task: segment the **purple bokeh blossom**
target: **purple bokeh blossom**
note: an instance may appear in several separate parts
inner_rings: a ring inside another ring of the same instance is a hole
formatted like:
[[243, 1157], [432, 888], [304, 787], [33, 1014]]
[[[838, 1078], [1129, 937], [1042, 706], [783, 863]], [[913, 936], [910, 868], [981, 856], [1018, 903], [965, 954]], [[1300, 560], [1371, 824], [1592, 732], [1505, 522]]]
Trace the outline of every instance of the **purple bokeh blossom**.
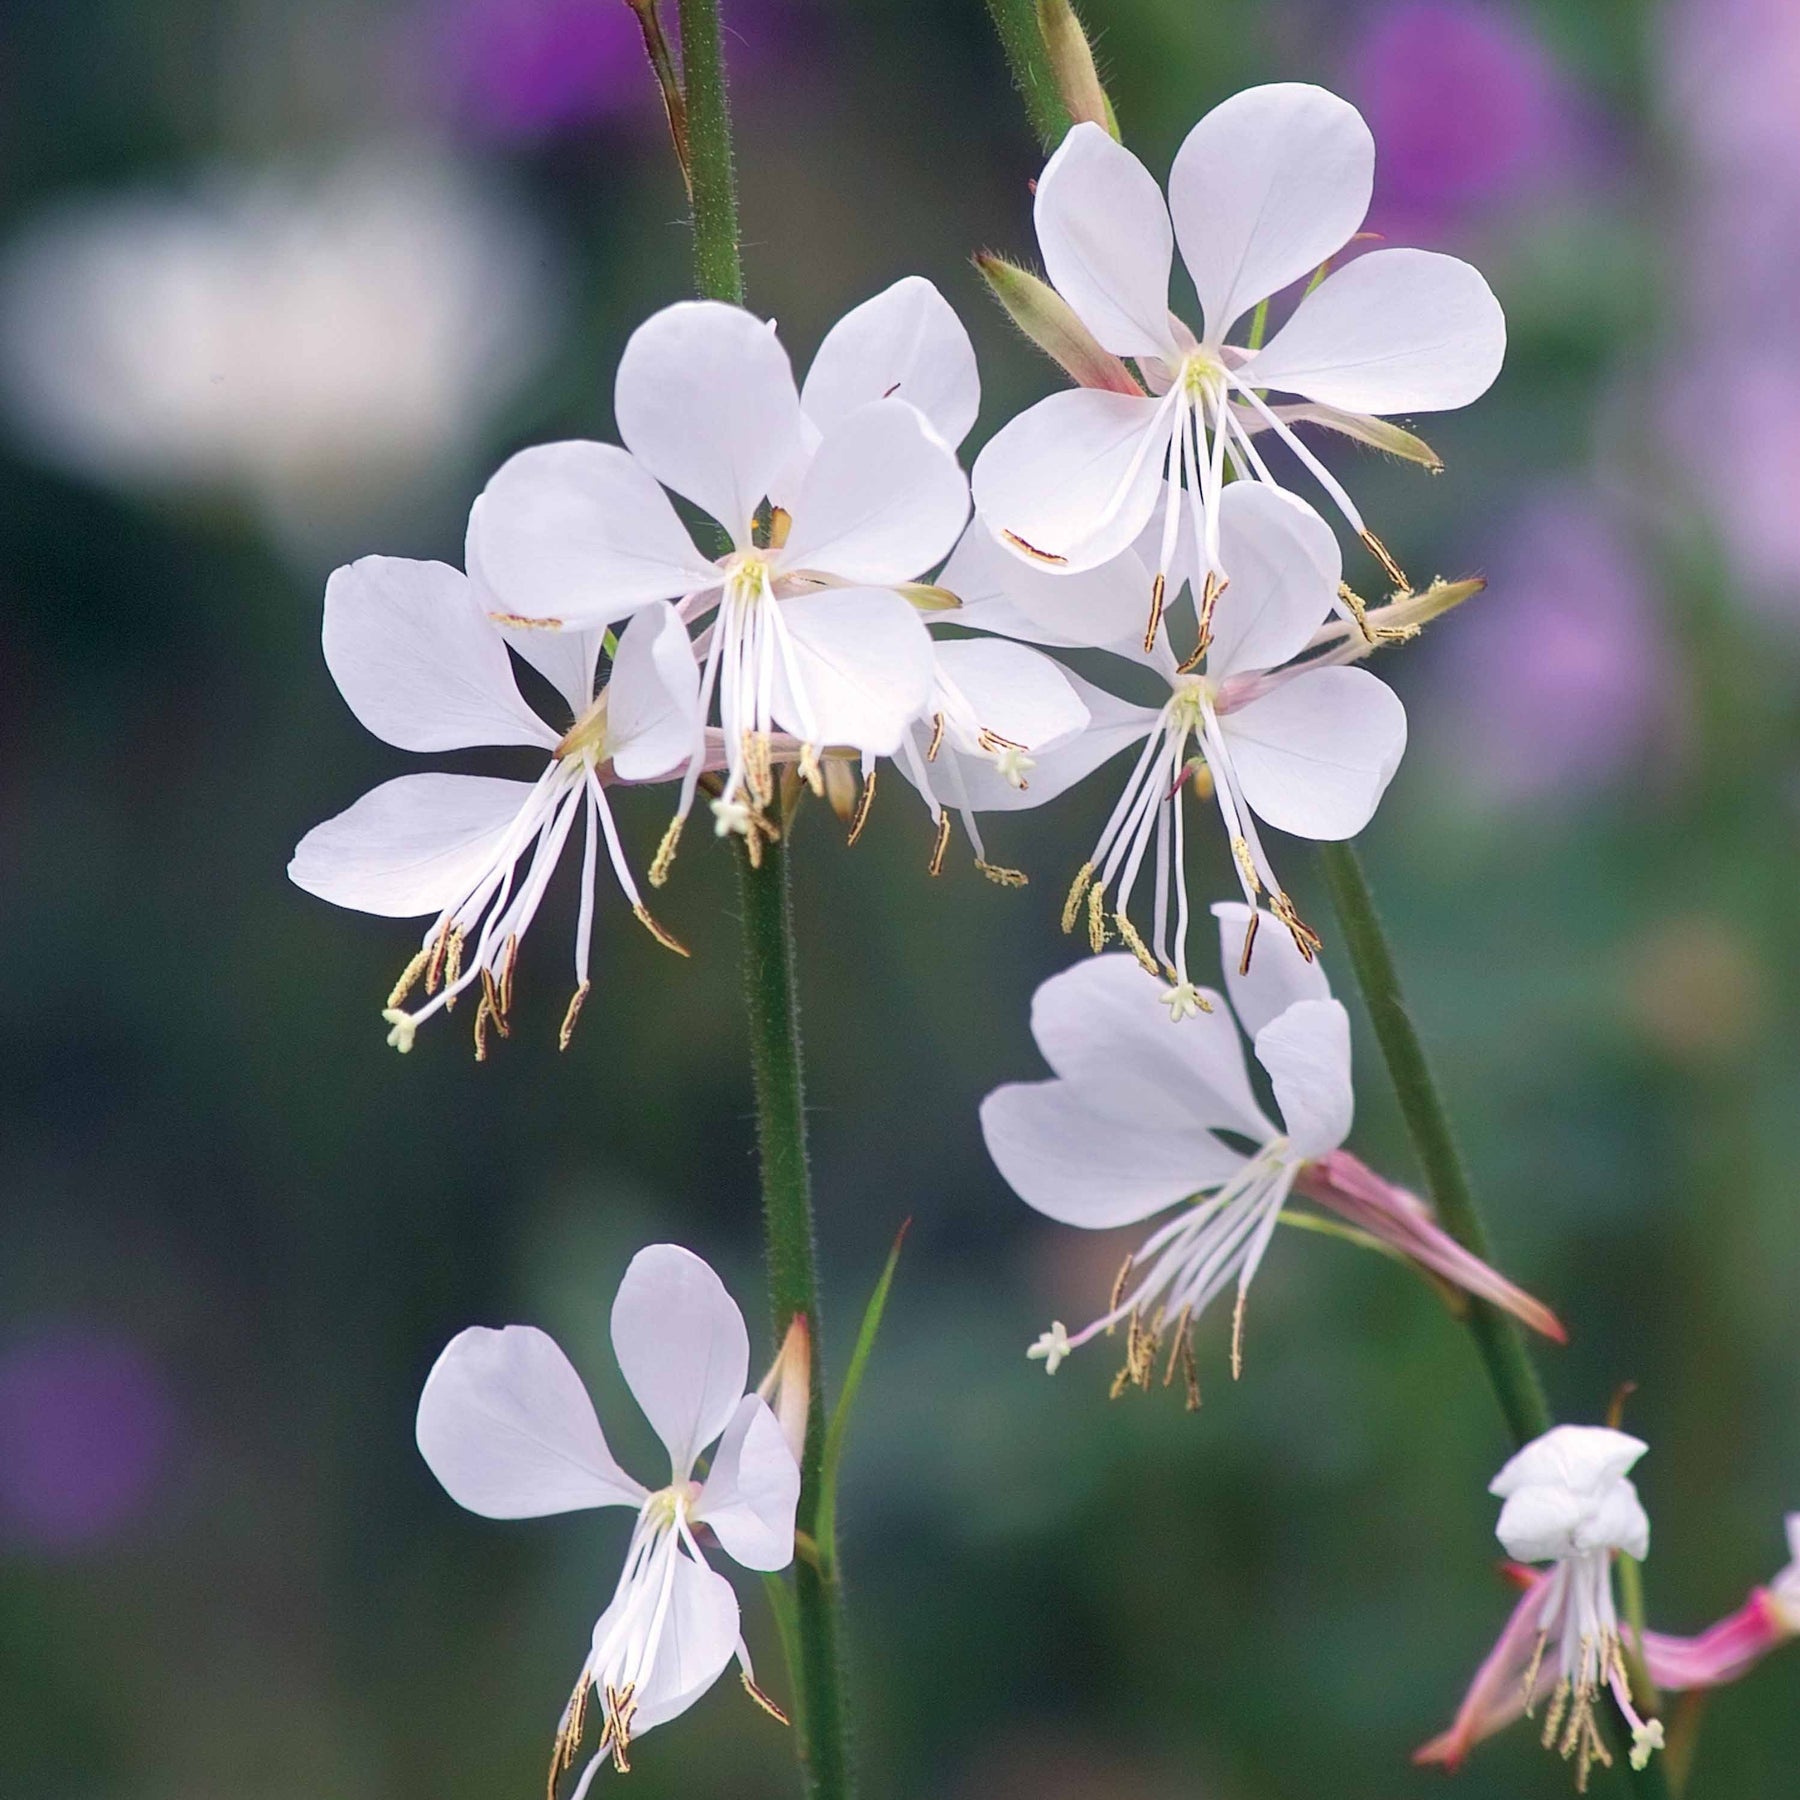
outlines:
[[1594, 498], [1557, 490], [1530, 500], [1502, 538], [1492, 563], [1489, 590], [1434, 630], [1442, 636], [1433, 675], [1438, 705], [1430, 708], [1441, 753], [1464, 789], [1497, 806], [1578, 801], [1630, 772], [1681, 739], [1672, 652], [1643, 570], [1627, 540]]
[[1377, 143], [1377, 179], [1369, 227], [1401, 241], [1437, 240], [1473, 215], [1551, 184], [1568, 173], [1577, 156], [1580, 133], [1573, 87], [1542, 44], [1513, 9], [1476, 0], [1391, 0], [1369, 10], [1345, 60], [1344, 93], [1364, 111]]
[[142, 1345], [114, 1328], [71, 1320], [45, 1322], [0, 1347], [0, 1544], [50, 1553], [69, 1553], [112, 1537], [143, 1512], [167, 1471], [176, 1428], [176, 1409], [162, 1369]]
[[[637, 20], [625, 0], [421, 0], [402, 32], [402, 52], [423, 64], [432, 108], [474, 136], [498, 143], [529, 143], [612, 119], [659, 122], [661, 109]], [[761, 28], [792, 0], [727, 0], [724, 19], [735, 69], [753, 63], [769, 35]]]

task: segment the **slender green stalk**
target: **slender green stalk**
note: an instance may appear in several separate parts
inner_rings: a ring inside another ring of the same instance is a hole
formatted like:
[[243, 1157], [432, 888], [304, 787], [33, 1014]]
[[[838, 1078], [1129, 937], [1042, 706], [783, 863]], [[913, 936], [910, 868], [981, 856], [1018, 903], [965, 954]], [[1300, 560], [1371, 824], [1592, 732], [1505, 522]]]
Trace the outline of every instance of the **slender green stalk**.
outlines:
[[681, 0], [679, 17], [685, 90], [687, 145], [691, 186], [696, 288], [703, 297], [740, 304], [745, 294], [740, 253], [735, 170], [717, 0]]
[[[796, 1560], [792, 1634], [799, 1644], [792, 1672], [800, 1688], [796, 1735], [808, 1793], [816, 1800], [848, 1800], [853, 1791], [849, 1753], [835, 1544], [818, 1544], [826, 1415], [788, 866], [785, 843], [767, 844], [757, 862], [739, 853], [744, 985], [756, 1106], [761, 1186], [774, 1344], [780, 1347], [795, 1316], [805, 1317], [811, 1348], [809, 1401], [795, 1532], [804, 1552]], [[703, 297], [740, 303], [744, 295], [733, 156], [717, 0], [681, 0], [680, 14], [697, 290]]]
[[[1486, 1262], [1492, 1260], [1485, 1231], [1438, 1086], [1403, 997], [1396, 968], [1357, 852], [1349, 842], [1322, 844], [1320, 857], [1356, 979], [1396, 1092], [1405, 1125], [1443, 1226], [1466, 1248]], [[1514, 1438], [1522, 1444], [1550, 1429], [1554, 1418], [1519, 1326], [1491, 1303], [1472, 1296], [1466, 1318], [1497, 1399]]]
[[[1445, 1228], [1475, 1255], [1491, 1261], [1486, 1234], [1440, 1092], [1402, 994], [1395, 965], [1361, 862], [1351, 843], [1321, 844], [1322, 864], [1354, 972], [1429, 1191]], [[1485, 1301], [1471, 1296], [1466, 1320], [1513, 1438], [1522, 1444], [1550, 1429], [1555, 1421], [1524, 1336], [1513, 1320]], [[1646, 1800], [1664, 1800], [1669, 1790], [1661, 1759], [1653, 1756], [1643, 1771], [1630, 1768], [1614, 1730], [1615, 1775]]]
[[1037, 0], [987, 0], [988, 8], [1033, 128], [1046, 152], [1054, 150], [1071, 127], [1071, 117], [1060, 96], [1040, 24]]
[[796, 1720], [809, 1793], [817, 1800], [844, 1800], [852, 1791], [841, 1645], [840, 1599], [835, 1542], [820, 1542], [822, 1471], [826, 1432], [810, 1184], [806, 1147], [802, 1056], [795, 985], [791, 908], [785, 844], [765, 846], [758, 866], [739, 854], [739, 885], [743, 932], [743, 973], [755, 1091], [767, 1262], [775, 1344], [781, 1344], [795, 1315], [804, 1316], [812, 1344], [808, 1416], [796, 1534], [811, 1550], [795, 1563], [795, 1633], [800, 1651], [795, 1675], [804, 1696]]

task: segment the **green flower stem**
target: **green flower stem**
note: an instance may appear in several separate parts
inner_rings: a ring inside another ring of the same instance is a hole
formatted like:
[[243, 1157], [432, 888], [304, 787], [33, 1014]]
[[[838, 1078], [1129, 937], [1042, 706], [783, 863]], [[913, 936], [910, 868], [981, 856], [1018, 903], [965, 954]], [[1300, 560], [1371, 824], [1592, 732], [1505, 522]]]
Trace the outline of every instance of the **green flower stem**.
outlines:
[[[1492, 1261], [1488, 1241], [1442, 1097], [1402, 994], [1394, 962], [1360, 859], [1351, 843], [1321, 844], [1323, 870], [1343, 931], [1349, 959], [1397, 1095], [1404, 1122], [1442, 1224], [1467, 1249], [1487, 1263]], [[1550, 1429], [1554, 1420], [1540, 1379], [1518, 1324], [1489, 1302], [1471, 1296], [1466, 1320], [1514, 1440], [1522, 1445]]]
[[1032, 126], [1046, 152], [1053, 151], [1070, 128], [1071, 118], [1059, 94], [1039, 18], [1038, 0], [987, 0], [989, 11]]
[[812, 1348], [807, 1423], [796, 1533], [814, 1552], [796, 1558], [794, 1623], [799, 1655], [793, 1673], [802, 1693], [796, 1728], [808, 1793], [816, 1800], [847, 1800], [853, 1791], [841, 1642], [841, 1598], [835, 1542], [819, 1542], [823, 1458], [826, 1435], [811, 1197], [806, 1145], [802, 1055], [794, 974], [794, 950], [786, 846], [779, 842], [765, 846], [758, 866], [739, 853], [739, 886], [743, 933], [743, 974], [755, 1091], [766, 1251], [775, 1344], [780, 1346], [795, 1315], [805, 1317]]
[[[804, 1317], [811, 1345], [809, 1401], [795, 1534], [804, 1549], [795, 1561], [793, 1629], [799, 1652], [791, 1672], [800, 1690], [795, 1730], [807, 1791], [813, 1800], [848, 1800], [852, 1793], [835, 1544], [818, 1544], [822, 1462], [826, 1433], [817, 1283], [787, 853], [784, 842], [766, 845], [758, 863], [739, 853], [744, 985], [754, 1086], [773, 1344], [779, 1349], [795, 1316]], [[717, 0], [681, 0], [680, 17], [697, 291], [704, 297], [740, 304], [744, 294], [733, 155]]]
[[[1392, 954], [1358, 854], [1350, 842], [1321, 844], [1321, 861], [1354, 972], [1430, 1194], [1444, 1227], [1474, 1255], [1491, 1262], [1487, 1238], [1442, 1096], [1403, 997]], [[1522, 1331], [1509, 1316], [1473, 1295], [1465, 1318], [1512, 1436], [1522, 1445], [1552, 1428], [1554, 1417]], [[1653, 1755], [1644, 1770], [1632, 1770], [1624, 1752], [1625, 1735], [1617, 1728], [1611, 1732], [1615, 1775], [1645, 1800], [1665, 1800], [1669, 1790], [1661, 1758]]]

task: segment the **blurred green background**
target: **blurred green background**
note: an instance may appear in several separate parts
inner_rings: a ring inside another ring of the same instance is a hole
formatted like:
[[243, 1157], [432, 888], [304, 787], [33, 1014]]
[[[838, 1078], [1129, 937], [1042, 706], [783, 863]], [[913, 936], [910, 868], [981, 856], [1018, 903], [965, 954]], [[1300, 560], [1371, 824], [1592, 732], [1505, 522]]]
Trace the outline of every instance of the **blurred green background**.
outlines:
[[[376, 1017], [412, 928], [328, 909], [284, 879], [299, 835], [411, 761], [366, 737], [336, 695], [317, 648], [321, 584], [334, 562], [374, 549], [458, 559], [467, 500], [512, 447], [609, 429], [610, 368], [632, 324], [688, 287], [683, 201], [626, 9], [614, 0], [15, 1], [0, 7], [0, 1058], [0, 1793], [18, 1800], [472, 1800], [538, 1792], [553, 1725], [617, 1567], [621, 1516], [492, 1525], [449, 1503], [411, 1444], [417, 1388], [444, 1339], [469, 1322], [535, 1321], [570, 1349], [627, 1463], [648, 1455], [606, 1349], [606, 1308], [633, 1249], [669, 1237], [712, 1259], [761, 1328], [755, 1189], [727, 857], [700, 833], [658, 908], [695, 954], [681, 964], [603, 905], [593, 993], [571, 1052], [556, 1054], [572, 893], [562, 887], [525, 953], [514, 1038], [478, 1068], [458, 1018], [396, 1058]], [[1382, 149], [1373, 226], [1477, 260], [1510, 314], [1509, 366], [1484, 403], [1424, 426], [1450, 467], [1440, 480], [1339, 449], [1370, 519], [1416, 575], [1484, 570], [1491, 591], [1382, 667], [1411, 705], [1414, 743], [1365, 849], [1509, 1271], [1573, 1325], [1547, 1373], [1563, 1416], [1596, 1420], [1624, 1381], [1656, 1540], [1647, 1573], [1653, 1623], [1697, 1630], [1776, 1569], [1783, 1509], [1800, 1505], [1800, 1221], [1795, 1214], [1800, 786], [1800, 16], [1789, 1], [1093, 0], [1087, 10], [1128, 138], [1159, 175], [1200, 112], [1249, 81], [1318, 79], [1363, 105]], [[1223, 1322], [1201, 1333], [1204, 1409], [1107, 1397], [1105, 1358], [1045, 1378], [1023, 1347], [1104, 1295], [1122, 1246], [1053, 1227], [1012, 1198], [984, 1157], [975, 1106], [999, 1080], [1036, 1075], [1028, 995], [1071, 956], [1054, 918], [1117, 781], [1101, 775], [1055, 807], [995, 822], [991, 852], [1035, 879], [1002, 892], [958, 862], [928, 881], [929, 824], [896, 781], [854, 853], [815, 808], [795, 849], [815, 1155], [834, 1371], [896, 1227], [915, 1221], [853, 1439], [843, 1518], [862, 1762], [871, 1799], [1396, 1800], [1440, 1789], [1407, 1755], [1447, 1720], [1505, 1613], [1485, 1484], [1507, 1447], [1473, 1352], [1424, 1284], [1333, 1241], [1286, 1234], [1256, 1284], [1244, 1381], [1227, 1380]], [[729, 0], [750, 294], [802, 362], [842, 310], [908, 271], [937, 280], [974, 333], [986, 387], [975, 444], [1055, 381], [979, 291], [972, 249], [1029, 254], [1034, 148], [977, 0]], [[638, 1797], [792, 1792], [787, 1737], [726, 1683], [637, 1754]], [[1690, 1796], [1790, 1796], [1800, 1758], [1800, 1648], [1712, 1702]], [[1456, 1778], [1465, 1800], [1566, 1791], [1567, 1773], [1515, 1731]], [[1373, 1047], [1360, 1040], [1358, 1152], [1413, 1178]], [[1305, 845], [1277, 852], [1307, 915], [1336, 936]], [[765, 1685], [786, 1691], [761, 1593], [739, 1582]], [[663, 795], [622, 805], [640, 867], [662, 831]], [[1202, 886], [1231, 887], [1220, 844]]]

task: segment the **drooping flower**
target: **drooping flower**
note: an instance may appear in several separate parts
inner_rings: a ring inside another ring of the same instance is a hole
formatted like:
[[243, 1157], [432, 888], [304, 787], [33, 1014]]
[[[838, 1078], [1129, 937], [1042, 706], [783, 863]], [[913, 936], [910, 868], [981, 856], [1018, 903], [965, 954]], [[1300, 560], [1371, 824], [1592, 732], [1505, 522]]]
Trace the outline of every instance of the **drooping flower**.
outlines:
[[[1263, 898], [1309, 956], [1319, 941], [1300, 918], [1273, 867], [1256, 821], [1314, 840], [1348, 838], [1365, 827], [1399, 764], [1406, 742], [1406, 712], [1390, 688], [1367, 670], [1342, 665], [1368, 646], [1365, 635], [1320, 643], [1341, 571], [1336, 541], [1318, 514], [1287, 494], [1259, 484], [1233, 481], [1219, 498], [1220, 540], [1235, 569], [1232, 584], [1201, 619], [1201, 652], [1179, 662], [1160, 619], [1149, 651], [1138, 640], [1144, 564], [1132, 548], [1096, 570], [1052, 576], [966, 540], [945, 570], [944, 581], [975, 596], [958, 617], [977, 628], [1108, 648], [1149, 668], [1168, 685], [1161, 708], [1120, 706], [1087, 748], [1094, 760], [1071, 754], [1045, 773], [1045, 797], [1129, 743], [1141, 743], [1138, 759], [1098, 842], [1070, 892], [1063, 925], [1071, 930], [1085, 901], [1091, 943], [1101, 949], [1111, 923], [1143, 965], [1174, 983], [1171, 999], [1192, 994], [1186, 942], [1190, 912], [1185, 863], [1184, 790], [1191, 781], [1217, 801], [1244, 897], [1253, 906]], [[1130, 905], [1153, 849], [1154, 924], [1148, 941], [1132, 920]]]
[[1631, 1763], [1641, 1769], [1664, 1740], [1661, 1721], [1641, 1718], [1633, 1701], [1613, 1590], [1612, 1562], [1616, 1552], [1642, 1561], [1649, 1548], [1649, 1523], [1628, 1473], [1647, 1448], [1643, 1441], [1608, 1427], [1557, 1426], [1519, 1451], [1498, 1473], [1488, 1490], [1504, 1502], [1496, 1532], [1508, 1555], [1522, 1563], [1552, 1565], [1539, 1577], [1525, 1571], [1526, 1591], [1476, 1677], [1451, 1729], [1415, 1752], [1415, 1761], [1457, 1767], [1475, 1743], [1518, 1716], [1531, 1716], [1547, 1698], [1541, 1741], [1575, 1763], [1578, 1790], [1585, 1792], [1592, 1764], [1613, 1762], [1596, 1710], [1608, 1693], [1632, 1732]]
[[[739, 1565], [762, 1572], [785, 1568], [792, 1560], [800, 1471], [768, 1404], [747, 1389], [749, 1340], [741, 1313], [709, 1265], [685, 1249], [665, 1243], [639, 1251], [625, 1274], [611, 1312], [611, 1340], [625, 1382], [668, 1451], [671, 1469], [666, 1486], [648, 1490], [614, 1461], [582, 1381], [554, 1340], [533, 1327], [469, 1328], [448, 1343], [427, 1379], [418, 1408], [417, 1441], [425, 1460], [453, 1500], [486, 1518], [517, 1519], [613, 1505], [635, 1509], [636, 1519], [621, 1574], [598, 1622], [553, 1747], [551, 1778], [575, 1764], [592, 1706], [600, 1707], [599, 1742], [570, 1799], [580, 1800], [607, 1755], [624, 1772], [634, 1738], [686, 1710], [713, 1685], [735, 1654], [748, 1692], [778, 1718], [782, 1716], [755, 1685], [731, 1583], [709, 1566], [698, 1534], [704, 1529]], [[718, 1440], [705, 1478], [695, 1479], [696, 1462]]]
[[[444, 564], [371, 556], [335, 572], [327, 586], [323, 636], [326, 661], [348, 704], [366, 728], [398, 748], [426, 753], [478, 746], [529, 746], [549, 753], [535, 782], [456, 773], [409, 774], [385, 783], [305, 836], [288, 867], [296, 885], [335, 904], [388, 917], [433, 916], [422, 946], [396, 984], [383, 1013], [395, 1048], [409, 1050], [419, 1025], [480, 982], [474, 1029], [477, 1056], [485, 1055], [489, 1030], [506, 1035], [517, 955], [574, 828], [583, 825], [584, 843], [574, 965], [576, 986], [560, 1034], [565, 1048], [587, 993], [600, 842], [633, 913], [665, 946], [686, 954], [646, 909], [621, 845], [606, 787], [665, 776], [692, 754], [696, 673], [685, 629], [666, 603], [644, 608], [621, 633], [605, 684], [594, 692], [601, 633], [517, 634], [509, 641], [550, 679], [568, 705], [570, 723], [555, 729], [526, 702], [515, 679], [504, 636], [475, 582]], [[422, 981], [427, 998], [409, 1010], [405, 1002]]]
[[[1114, 1389], [1149, 1386], [1162, 1345], [1169, 1344], [1163, 1384], [1185, 1371], [1190, 1406], [1199, 1398], [1189, 1334], [1209, 1304], [1235, 1283], [1232, 1367], [1240, 1371], [1245, 1297], [1291, 1194], [1296, 1189], [1430, 1270], [1511, 1310], [1541, 1329], [1560, 1331], [1551, 1315], [1449, 1239], [1417, 1199], [1385, 1183], [1340, 1149], [1354, 1115], [1348, 1020], [1319, 963], [1278, 932], [1244, 972], [1237, 946], [1253, 923], [1250, 908], [1224, 902], [1216, 907], [1230, 1007], [1212, 990], [1197, 990], [1186, 1008], [1126, 955], [1104, 955], [1066, 970], [1039, 987], [1032, 1008], [1032, 1032], [1055, 1078], [1000, 1087], [985, 1099], [980, 1114], [988, 1151], [1013, 1190], [1039, 1213], [1085, 1229], [1107, 1229], [1170, 1214], [1124, 1265], [1107, 1311], [1073, 1335], [1058, 1321], [1031, 1349], [1052, 1373], [1075, 1348], [1125, 1325], [1126, 1361]], [[1253, 1094], [1240, 1038], [1241, 1027], [1272, 1085], [1280, 1122], [1268, 1118]]]
[[[901, 395], [930, 388], [937, 405], [973, 410], [932, 343], [921, 343], [913, 382], [897, 378], [865, 400], [864, 390], [886, 371], [851, 348], [824, 361], [806, 411], [774, 329], [736, 306], [686, 301], [659, 312], [632, 335], [618, 369], [614, 409], [624, 448], [580, 441], [541, 446], [518, 453], [494, 477], [472, 510], [468, 557], [504, 613], [551, 631], [594, 628], [658, 601], [678, 601], [684, 623], [711, 620], [695, 647], [703, 661], [693, 741], [676, 818], [651, 879], [664, 871], [702, 770], [699, 731], [716, 703], [724, 738], [725, 782], [712, 807], [719, 832], [744, 834], [753, 847], [774, 830], [765, 813], [773, 795], [772, 744], [778, 730], [799, 740], [801, 773], [816, 783], [826, 747], [889, 756], [931, 698], [931, 642], [916, 609], [899, 591], [948, 554], [968, 514], [967, 484], [952, 451], [926, 413]], [[731, 548], [715, 560], [697, 546], [664, 489], [688, 499], [723, 527]]]
[[[1208, 593], [1234, 574], [1220, 543], [1217, 498], [1228, 473], [1274, 483], [1253, 436], [1270, 429], [1313, 475], [1398, 584], [1405, 579], [1346, 491], [1263, 395], [1270, 391], [1300, 396], [1312, 419], [1367, 436], [1368, 417], [1451, 409], [1473, 402], [1494, 380], [1504, 353], [1504, 317], [1484, 279], [1462, 260], [1414, 249], [1376, 249], [1325, 276], [1266, 344], [1259, 343], [1265, 301], [1334, 257], [1358, 232], [1373, 190], [1374, 142], [1355, 108], [1315, 86], [1279, 84], [1245, 90], [1212, 109], [1189, 134], [1171, 169], [1168, 204], [1144, 165], [1095, 124], [1076, 125], [1050, 160], [1037, 187], [1034, 221], [1049, 279], [1105, 352], [1136, 360], [1150, 394], [1084, 388], [1049, 396], [1006, 425], [977, 458], [973, 478], [976, 508], [1013, 552], [1043, 567], [1074, 572], [1107, 561], [1132, 544], [1161, 505], [1164, 523], [1146, 602], [1154, 625], [1187, 493]], [[1170, 271], [1177, 240], [1202, 305], [1198, 334], [1168, 310]], [[1254, 310], [1249, 343], [1229, 341]]]

